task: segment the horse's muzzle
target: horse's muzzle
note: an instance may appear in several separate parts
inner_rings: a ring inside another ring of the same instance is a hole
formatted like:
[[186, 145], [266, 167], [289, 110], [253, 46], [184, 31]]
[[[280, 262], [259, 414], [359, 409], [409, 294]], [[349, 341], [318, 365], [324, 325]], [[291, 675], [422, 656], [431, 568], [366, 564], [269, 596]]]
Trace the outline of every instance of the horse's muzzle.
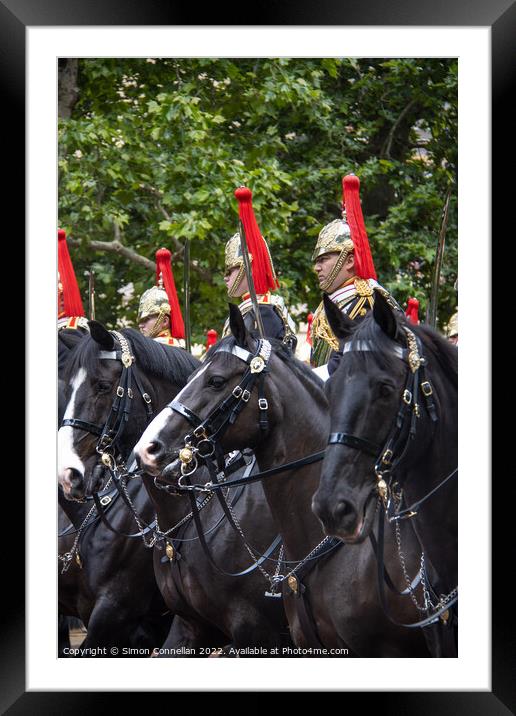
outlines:
[[66, 468], [59, 477], [59, 480], [62, 486], [65, 497], [71, 501], [79, 501], [83, 500], [85, 496], [83, 480], [83, 477], [79, 471], [74, 468]]
[[327, 535], [337, 537], [350, 544], [362, 542], [368, 536], [375, 513], [375, 501], [371, 499], [373, 495], [370, 491], [363, 501], [350, 500], [343, 496], [336, 498], [327, 498], [318, 491], [314, 496], [312, 503], [313, 512], [321, 522]]

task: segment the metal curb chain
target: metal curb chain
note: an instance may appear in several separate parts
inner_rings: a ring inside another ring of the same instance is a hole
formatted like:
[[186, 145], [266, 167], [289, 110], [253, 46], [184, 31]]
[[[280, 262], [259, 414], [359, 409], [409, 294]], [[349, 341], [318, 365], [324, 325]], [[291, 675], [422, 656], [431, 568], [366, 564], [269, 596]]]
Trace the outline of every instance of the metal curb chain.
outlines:
[[131, 506], [133, 512], [133, 516], [140, 532], [142, 532], [142, 542], [146, 548], [152, 548], [155, 543], [154, 534], [147, 543], [144, 532], [145, 528], [140, 519], [138, 514], [128, 493], [127, 487], [127, 483], [120, 479], [120, 483], [129, 503]]
[[257, 563], [256, 557], [251, 549], [248, 545], [239, 522], [234, 513], [232, 507], [228, 505], [230, 512], [242, 538], [246, 549], [255, 562], [257, 567], [267, 581], [269, 581], [271, 592], [275, 592], [277, 588], [281, 585], [283, 581], [294, 575], [311, 557], [318, 549], [328, 542], [332, 538], [329, 536], [325, 537], [319, 544], [314, 547], [310, 553], [302, 560], [289, 572], [285, 575], [280, 575], [279, 573], [282, 561], [284, 549], [283, 544], [281, 546], [277, 564], [275, 571], [273, 575], [269, 574], [261, 565]]
[[89, 520], [90, 516], [96, 508], [95, 505], [93, 505], [79, 528], [71, 550], [63, 554], [58, 554], [58, 559], [64, 563], [61, 572], [61, 574], [65, 573], [69, 568], [72, 562], [74, 554], [76, 554], [76, 561], [78, 566], [82, 568], [82, 564], [80, 560], [80, 556], [78, 552], [78, 543], [83, 530]]
[[293, 576], [311, 557], [316, 551], [331, 539], [331, 537], [327, 536], [301, 561], [287, 574], [285, 575], [284, 579], [288, 579], [288, 577]]
[[[159, 526], [157, 512], [155, 515], [156, 527], [153, 534], [152, 542], [152, 546], [161, 538], [169, 535], [173, 531], [181, 526], [193, 517], [193, 512], [189, 512], [186, 516], [181, 519], [178, 523], [164, 532], [160, 530]], [[198, 507], [199, 511], [203, 509], [213, 497], [215, 493], [210, 493], [201, 503]]]
[[421, 561], [420, 568], [421, 582], [423, 590], [424, 605], [420, 606], [414, 592], [415, 591], [412, 585], [412, 581], [407, 571], [404, 553], [403, 553], [401, 541], [401, 532], [399, 522], [395, 522], [395, 533], [398, 552], [400, 563], [402, 570], [404, 579], [408, 588], [410, 597], [416, 608], [420, 611], [426, 613], [428, 610], [428, 604], [432, 605], [424, 577], [425, 571], [424, 552], [421, 553]]
[[427, 614], [432, 610], [436, 612], [442, 608], [458, 594], [458, 589], [456, 586], [448, 595], [442, 595], [438, 602], [434, 605], [430, 595], [426, 580], [426, 572], [425, 555], [424, 550], [421, 554], [420, 567], [420, 574], [423, 593], [424, 605], [420, 606], [415, 595], [415, 591], [412, 586], [412, 582], [407, 572], [404, 554], [402, 550], [401, 541], [401, 532], [399, 522], [396, 520], [395, 525], [396, 539], [401, 566], [411, 599], [418, 610]]
[[257, 562], [256, 556], [252, 550], [249, 546], [247, 542], [239, 521], [234, 512], [233, 508], [230, 503], [228, 503], [227, 499], [229, 495], [229, 488], [228, 488], [224, 497], [225, 500], [231, 515], [238, 530], [243, 540], [245, 548], [249, 554], [264, 578], [270, 583], [272, 589], [272, 578], [270, 574]]

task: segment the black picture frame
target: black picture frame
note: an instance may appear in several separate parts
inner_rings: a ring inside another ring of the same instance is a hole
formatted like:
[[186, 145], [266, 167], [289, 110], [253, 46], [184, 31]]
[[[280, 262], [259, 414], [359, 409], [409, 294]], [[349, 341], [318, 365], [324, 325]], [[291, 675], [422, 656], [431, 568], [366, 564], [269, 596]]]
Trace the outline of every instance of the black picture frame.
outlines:
[[[514, 43], [516, 36], [516, 3], [512, 0], [492, 0], [488, 3], [468, 0], [449, 0], [445, 3], [432, 0], [400, 0], [388, 3], [377, 0], [366, 0], [353, 4], [338, 0], [287, 0], [257, 1], [244, 10], [242, 5], [202, 5], [203, 25], [287, 25], [482, 26], [491, 28], [492, 46], [492, 149], [494, 163], [492, 205], [494, 218], [493, 235], [504, 236], [501, 223], [514, 202], [512, 185], [495, 168], [512, 164], [515, 110], [510, 106], [514, 93]], [[25, 102], [25, 31], [28, 26], [97, 25], [198, 25], [199, 9], [169, 0], [148, 0], [138, 3], [124, 0], [0, 0], [0, 47], [2, 92], [5, 121], [4, 174], [9, 180], [5, 206], [16, 219], [16, 264], [21, 265], [24, 230]], [[507, 496], [507, 482], [512, 477], [503, 475], [492, 485], [493, 546], [492, 561], [493, 583], [492, 608], [492, 692], [348, 692], [341, 696], [346, 709], [374, 709], [381, 713], [454, 716], [462, 714], [504, 716], [516, 711], [516, 619], [512, 605], [510, 579], [514, 558], [506, 546], [512, 543], [510, 532], [512, 503]], [[0, 710], [15, 716], [26, 713], [63, 714], [100, 713], [120, 707], [120, 692], [25, 692], [24, 564], [24, 533], [19, 523], [15, 528], [15, 541], [4, 536], [4, 605], [1, 613], [2, 647], [0, 654]], [[24, 509], [19, 479], [9, 502], [18, 516]], [[132, 706], [148, 707], [148, 694], [130, 692]], [[493, 437], [493, 455], [503, 439]], [[172, 694], [162, 693], [158, 696], [171, 702]], [[258, 686], [266, 691], [266, 683]]]

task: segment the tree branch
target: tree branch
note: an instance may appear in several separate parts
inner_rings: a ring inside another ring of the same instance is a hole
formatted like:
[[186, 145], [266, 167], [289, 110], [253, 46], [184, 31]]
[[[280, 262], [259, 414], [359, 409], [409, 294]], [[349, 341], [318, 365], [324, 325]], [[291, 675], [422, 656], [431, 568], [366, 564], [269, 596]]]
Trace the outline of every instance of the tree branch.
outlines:
[[[92, 240], [88, 242], [88, 247], [95, 251], [114, 253], [120, 255], [152, 272], [156, 269], [155, 261], [150, 260], [131, 249], [121, 244], [120, 241], [114, 240], [110, 242]], [[211, 271], [200, 266], [193, 260], [191, 263], [191, 270], [197, 274], [202, 281], [211, 285], [213, 280]], [[80, 247], [82, 241], [69, 237], [67, 241], [70, 246]], [[184, 251], [184, 246], [177, 240], [182, 254]], [[174, 259], [178, 256], [174, 254]]]
[[[154, 261], [148, 259], [142, 256], [133, 250], [121, 244], [120, 241], [114, 240], [110, 242], [93, 240], [88, 242], [88, 247], [96, 251], [114, 253], [123, 256], [132, 262], [138, 264], [151, 271], [155, 271], [156, 266]], [[78, 247], [81, 245], [81, 241], [71, 238], [67, 238], [69, 245]]]
[[394, 135], [402, 120], [408, 112], [410, 108], [414, 105], [416, 100], [412, 99], [406, 106], [402, 111], [390, 130], [386, 140], [383, 146], [381, 151], [381, 155], [388, 158], [391, 158], [391, 153], [390, 155], [392, 144], [394, 139]]

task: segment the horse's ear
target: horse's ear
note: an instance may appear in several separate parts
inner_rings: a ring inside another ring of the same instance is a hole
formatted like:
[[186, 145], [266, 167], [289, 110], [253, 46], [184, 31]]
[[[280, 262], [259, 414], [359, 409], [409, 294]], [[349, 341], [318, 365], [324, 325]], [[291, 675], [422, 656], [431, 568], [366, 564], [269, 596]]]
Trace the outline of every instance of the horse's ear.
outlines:
[[115, 346], [114, 336], [100, 323], [91, 319], [88, 323], [90, 330], [91, 337], [105, 350], [110, 351], [114, 350]]
[[373, 308], [373, 315], [376, 322], [387, 336], [393, 340], [396, 338], [398, 327], [394, 313], [392, 309], [385, 298], [380, 292], [375, 290], [375, 298]]
[[351, 334], [354, 325], [352, 320], [341, 311], [335, 303], [331, 300], [327, 294], [323, 294], [323, 298], [324, 308], [327, 319], [334, 334], [339, 340], [348, 338]]
[[249, 336], [243, 317], [239, 308], [235, 304], [229, 303], [230, 328], [232, 334], [236, 340], [238, 346], [246, 348], [248, 344]]

